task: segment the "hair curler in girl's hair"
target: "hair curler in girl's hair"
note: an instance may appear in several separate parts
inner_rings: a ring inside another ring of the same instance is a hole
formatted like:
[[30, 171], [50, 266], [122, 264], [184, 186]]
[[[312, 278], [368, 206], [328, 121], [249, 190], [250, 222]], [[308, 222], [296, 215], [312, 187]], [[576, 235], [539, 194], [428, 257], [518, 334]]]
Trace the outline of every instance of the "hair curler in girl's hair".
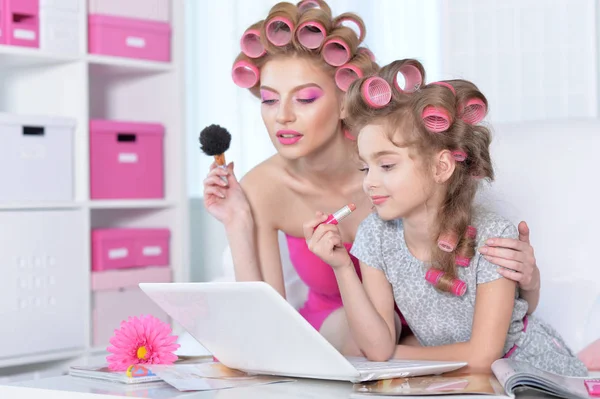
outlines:
[[[409, 64], [401, 65], [397, 72], [394, 76], [394, 84], [397, 89], [401, 92], [412, 93], [419, 89], [423, 82], [423, 78], [421, 73], [418, 68], [413, 65]], [[405, 83], [403, 89], [400, 85], [398, 81], [398, 73], [402, 74], [404, 78]]]
[[256, 85], [259, 81], [260, 73], [258, 67], [248, 59], [246, 59], [240, 55], [234, 64], [232, 68], [232, 78], [235, 84], [242, 88], [250, 88]]
[[464, 162], [467, 158], [467, 153], [461, 150], [456, 150], [451, 152], [454, 159], [458, 162]]
[[462, 108], [460, 115], [460, 119], [467, 123], [472, 125], [481, 122], [484, 118], [487, 112], [487, 108], [485, 104], [481, 99], [477, 98], [470, 98]]
[[321, 53], [325, 61], [330, 65], [338, 67], [348, 62], [356, 52], [358, 45], [358, 40], [350, 28], [343, 27], [338, 27], [332, 31], [330, 35], [326, 39], [321, 50]]
[[458, 255], [456, 255], [455, 258], [455, 264], [458, 266], [464, 267], [468, 267], [470, 264], [470, 258]]
[[468, 227], [467, 225], [467, 229], [465, 234], [467, 238], [471, 239], [475, 239], [476, 238], [477, 230], [474, 226], [469, 225]]
[[[401, 94], [412, 93], [419, 89], [425, 80], [425, 71], [422, 65], [418, 61], [411, 59], [404, 59], [400, 60], [397, 60], [381, 68], [378, 75], [385, 79], [388, 83], [396, 88], [395, 93]], [[404, 79], [404, 84], [401, 84], [400, 79]]]
[[440, 107], [431, 106], [427, 106], [423, 111], [422, 115], [422, 119], [425, 126], [430, 132], [437, 133], [443, 132], [449, 129], [452, 122], [451, 114], [445, 109]]
[[374, 76], [366, 79], [361, 86], [361, 91], [362, 97], [366, 104], [373, 108], [383, 108], [391, 101], [392, 93], [391, 87], [389, 85], [385, 80], [379, 77]]
[[[465, 267], [469, 267], [471, 258], [470, 257], [457, 254], [455, 257], [455, 264], [458, 266]], [[475, 227], [468, 225], [465, 233], [465, 237], [469, 240], [474, 240], [476, 237], [476, 233], [477, 231]]]
[[331, 18], [331, 10], [329, 6], [324, 1], [320, 0], [303, 0], [297, 3], [298, 12], [301, 14], [306, 12], [312, 9], [319, 9], [325, 13], [330, 20]]
[[[432, 268], [427, 271], [425, 278], [431, 285], [437, 286], [440, 281], [446, 273], [441, 270]], [[467, 287], [465, 282], [459, 279], [452, 279], [451, 284], [450, 292], [457, 296], [461, 296], [465, 294]]]
[[251, 58], [258, 58], [266, 54], [266, 50], [260, 40], [260, 28], [264, 21], [259, 21], [251, 26], [246, 30], [242, 36], [240, 43], [241, 51], [247, 56]]
[[[344, 13], [336, 17], [333, 22], [333, 26], [337, 28], [337, 27], [344, 26], [354, 31], [357, 38], [359, 44], [363, 42], [366, 35], [366, 31], [364, 21], [357, 15], [353, 13]], [[355, 26], [356, 30], [344, 24], [344, 23], [349, 22]]]
[[436, 81], [438, 82], [433, 82], [429, 84], [436, 85], [438, 85], [446, 87], [451, 90], [454, 95], [456, 95], [456, 91], [453, 86], [449, 83], [444, 81]]
[[458, 238], [457, 234], [451, 231], [449, 231], [440, 235], [438, 239], [438, 246], [442, 251], [450, 253], [456, 248], [458, 242]]
[[319, 48], [325, 39], [330, 28], [330, 20], [325, 19], [323, 12], [318, 9], [310, 9], [303, 13], [298, 22], [298, 27], [295, 34], [295, 38], [298, 43], [308, 49], [315, 49]]

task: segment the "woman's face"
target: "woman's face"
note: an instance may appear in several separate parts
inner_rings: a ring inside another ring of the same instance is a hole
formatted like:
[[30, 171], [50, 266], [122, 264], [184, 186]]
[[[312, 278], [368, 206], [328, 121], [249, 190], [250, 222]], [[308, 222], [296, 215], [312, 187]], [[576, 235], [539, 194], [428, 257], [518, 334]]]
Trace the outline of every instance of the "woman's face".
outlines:
[[342, 93], [338, 90], [333, 78], [318, 65], [317, 61], [302, 57], [288, 57], [282, 56], [269, 61], [261, 68], [261, 83], [260, 94], [262, 103], [261, 110], [263, 120], [267, 128], [271, 140], [279, 153], [285, 158], [294, 159], [309, 155], [320, 148], [339, 134], [341, 114]]

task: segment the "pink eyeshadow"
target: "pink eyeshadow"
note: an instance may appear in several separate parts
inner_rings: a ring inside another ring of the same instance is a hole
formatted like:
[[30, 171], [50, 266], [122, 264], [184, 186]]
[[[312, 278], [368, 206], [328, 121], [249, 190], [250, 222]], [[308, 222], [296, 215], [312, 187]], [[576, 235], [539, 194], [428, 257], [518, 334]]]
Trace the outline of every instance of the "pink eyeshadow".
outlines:
[[323, 91], [317, 88], [309, 88], [301, 90], [297, 93], [297, 97], [298, 97], [302, 99], [315, 99], [320, 97], [323, 95]]

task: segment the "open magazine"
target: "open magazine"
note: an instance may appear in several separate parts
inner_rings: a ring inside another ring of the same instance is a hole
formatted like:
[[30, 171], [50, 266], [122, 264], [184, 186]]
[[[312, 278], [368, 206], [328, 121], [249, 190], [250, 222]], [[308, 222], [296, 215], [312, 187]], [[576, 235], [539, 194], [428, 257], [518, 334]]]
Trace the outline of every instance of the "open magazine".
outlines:
[[459, 371], [443, 375], [384, 380], [355, 384], [353, 388], [353, 397], [378, 396], [425, 396], [448, 395], [476, 395], [497, 396], [515, 398], [515, 393], [522, 390], [537, 391], [541, 393], [563, 398], [577, 398], [584, 399], [593, 398], [594, 389], [600, 390], [600, 379], [567, 377], [557, 375], [539, 370], [527, 363], [506, 359], [501, 359], [494, 362], [492, 366], [492, 374], [463, 374]]

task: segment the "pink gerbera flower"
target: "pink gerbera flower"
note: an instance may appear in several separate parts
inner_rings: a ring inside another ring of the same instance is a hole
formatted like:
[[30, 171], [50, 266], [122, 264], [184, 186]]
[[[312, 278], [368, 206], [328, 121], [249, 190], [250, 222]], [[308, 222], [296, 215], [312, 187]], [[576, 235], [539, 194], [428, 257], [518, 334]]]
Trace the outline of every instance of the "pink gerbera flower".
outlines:
[[129, 317], [128, 321], [122, 321], [120, 329], [115, 331], [115, 335], [110, 340], [111, 345], [106, 350], [114, 354], [107, 356], [108, 365], [109, 369], [116, 371], [125, 371], [130, 366], [136, 364], [171, 364], [179, 358], [172, 352], [178, 349], [181, 345], [175, 343], [177, 336], [171, 335], [171, 329], [169, 325], [150, 315], [138, 317]]

